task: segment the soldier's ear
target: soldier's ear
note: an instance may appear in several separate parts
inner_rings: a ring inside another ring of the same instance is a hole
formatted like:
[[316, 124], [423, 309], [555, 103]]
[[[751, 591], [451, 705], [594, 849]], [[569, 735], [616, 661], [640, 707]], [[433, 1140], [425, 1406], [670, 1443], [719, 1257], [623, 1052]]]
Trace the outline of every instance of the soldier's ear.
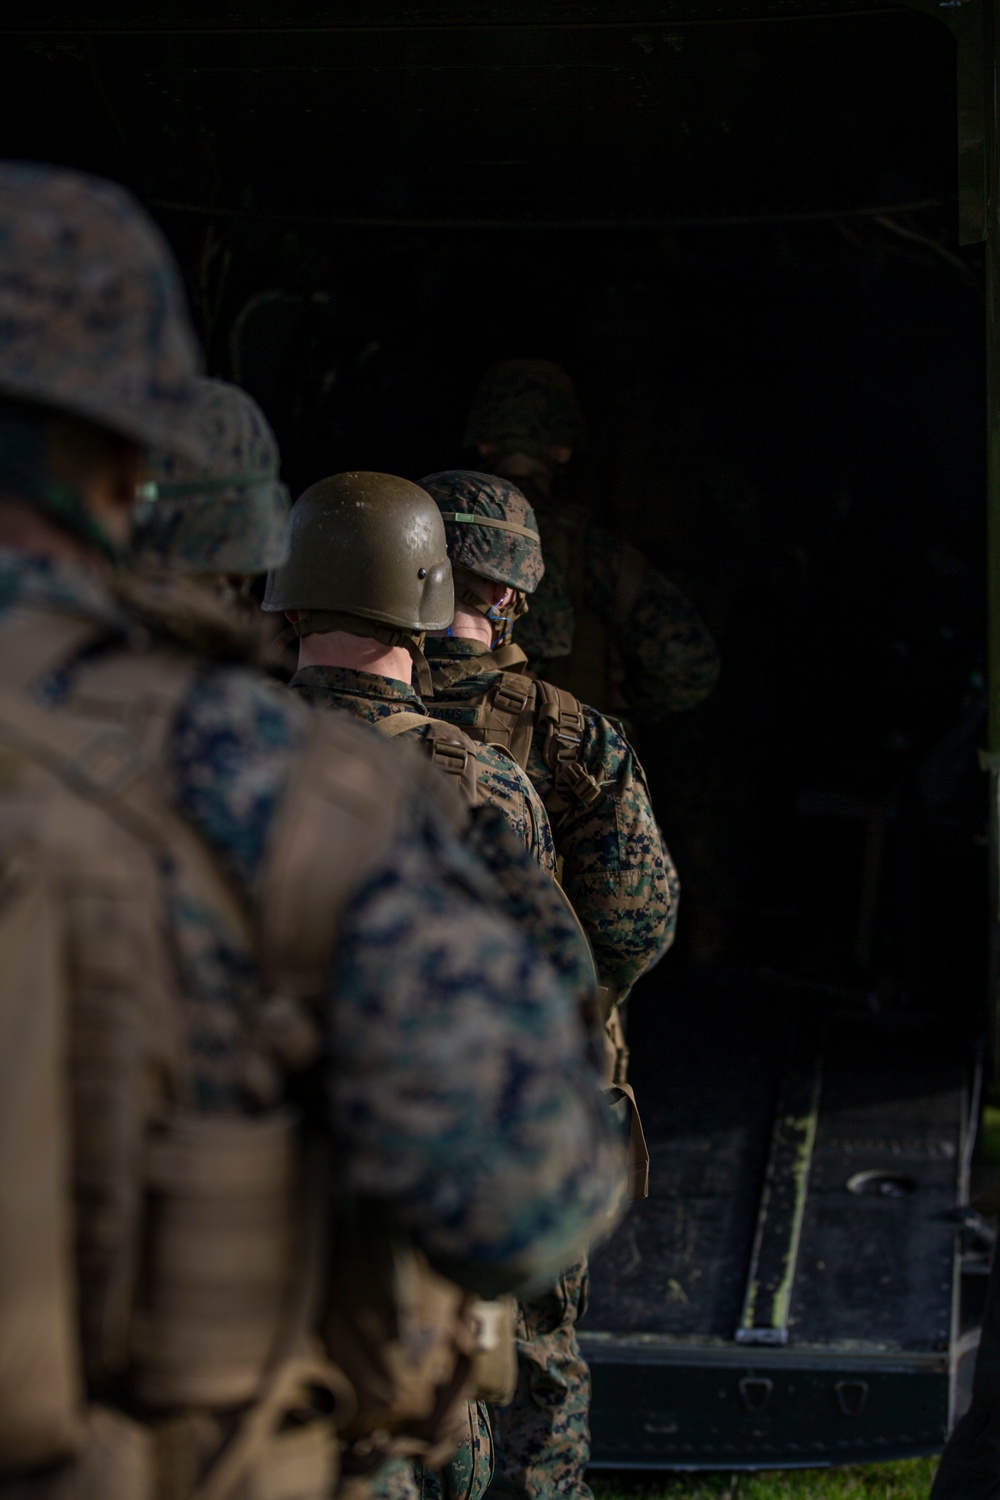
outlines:
[[297, 610], [284, 610], [285, 617], [289, 622], [294, 623], [298, 621], [300, 612]]
[[561, 465], [568, 463], [571, 457], [573, 452], [572, 448], [566, 445], [556, 445], [548, 450], [548, 456], [554, 462]]
[[495, 444], [479, 442], [476, 446], [479, 454], [484, 459], [493, 457], [497, 453], [497, 448]]

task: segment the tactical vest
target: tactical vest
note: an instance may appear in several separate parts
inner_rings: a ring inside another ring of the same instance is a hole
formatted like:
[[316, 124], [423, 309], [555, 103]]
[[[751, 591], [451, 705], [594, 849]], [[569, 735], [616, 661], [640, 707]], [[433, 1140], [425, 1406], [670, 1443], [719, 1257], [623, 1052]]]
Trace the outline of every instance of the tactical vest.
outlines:
[[423, 729], [421, 747], [431, 764], [447, 776], [466, 804], [471, 807], [479, 805], [480, 797], [474, 745], [469, 737], [424, 714], [411, 711], [401, 711], [375, 721], [374, 728], [386, 738], [396, 738], [412, 730]]
[[447, 700], [449, 686], [492, 667], [511, 668], [527, 660], [517, 646], [509, 645], [486, 655], [459, 658], [435, 674], [434, 717], [461, 729], [473, 742], [500, 746], [509, 752], [527, 775], [535, 731], [542, 732], [542, 757], [554, 780], [543, 802], [552, 819], [561, 819], [574, 804], [590, 805], [600, 797], [602, 789], [584, 764], [582, 746], [586, 723], [582, 703], [565, 690], [515, 670], [502, 670], [478, 700]]
[[[297, 1117], [278, 1103], [284, 1076], [313, 1062], [321, 1049], [318, 1003], [325, 994], [341, 913], [391, 845], [403, 793], [336, 716], [315, 716], [292, 786], [277, 813], [255, 895], [256, 923], [200, 838], [164, 801], [157, 787], [166, 737], [199, 663], [187, 654], [165, 648], [80, 655], [108, 634], [68, 614], [33, 610], [14, 615], [0, 636], [0, 1289], [0, 1497], [15, 1500], [327, 1500], [337, 1484], [338, 1429], [359, 1421], [357, 1394], [316, 1336], [333, 1320], [327, 1218], [331, 1173], [326, 1139], [310, 1140]], [[201, 1113], [187, 1090], [185, 1008], [164, 910], [164, 870], [181, 873], [184, 889], [261, 976], [260, 992], [242, 1021], [246, 1093], [258, 1103], [255, 1112]], [[433, 1450], [435, 1382], [460, 1380], [449, 1346], [468, 1321], [461, 1293], [444, 1282], [444, 1307], [394, 1319], [397, 1361], [425, 1376], [409, 1412], [414, 1444]], [[39, 707], [27, 687], [74, 660], [72, 697], [58, 712]], [[440, 1281], [410, 1253], [410, 1283]]]
[[[586, 724], [583, 704], [564, 689], [513, 669], [527, 660], [519, 647], [510, 644], [483, 655], [457, 658], [436, 672], [432, 713], [447, 724], [459, 726], [472, 741], [503, 746], [527, 774], [535, 731], [542, 731], [541, 757], [552, 776], [552, 786], [543, 801], [555, 828], [574, 806], [590, 806], [602, 795], [602, 788], [583, 762], [583, 740]], [[604, 1011], [606, 1054], [606, 1082], [620, 1108], [629, 1136], [629, 1194], [633, 1201], [648, 1197], [649, 1155], [631, 1086], [627, 1082], [629, 1053], [613, 987], [606, 986], [600, 991]], [[499, 666], [501, 670], [477, 701], [465, 697], [449, 703], [447, 690], [462, 680]]]

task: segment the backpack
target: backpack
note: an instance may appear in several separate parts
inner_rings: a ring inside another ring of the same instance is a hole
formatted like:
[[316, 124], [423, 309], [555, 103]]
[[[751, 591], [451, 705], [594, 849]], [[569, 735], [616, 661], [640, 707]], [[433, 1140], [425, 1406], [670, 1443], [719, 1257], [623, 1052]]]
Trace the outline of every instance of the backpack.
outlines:
[[[199, 662], [177, 650], [104, 651], [110, 632], [70, 614], [30, 609], [11, 616], [0, 637], [0, 1318], [0, 1495], [11, 1500], [260, 1500], [321, 1500], [337, 1482], [338, 1432], [356, 1405], [355, 1392], [313, 1336], [326, 1298], [324, 1237], [329, 1168], [293, 1113], [269, 1099], [267, 1081], [289, 1067], [289, 1045], [319, 1030], [311, 1014], [326, 981], [341, 910], [390, 845], [399, 803], [381, 770], [332, 719], [314, 722], [297, 778], [279, 810], [258, 892], [262, 919], [253, 933], [244, 904], [195, 832], [163, 801], [154, 779], [167, 733]], [[258, 1114], [200, 1114], [185, 1092], [183, 1001], [162, 904], [164, 868], [176, 870], [235, 947], [256, 958], [264, 981], [260, 1002], [246, 1019], [247, 1076], [264, 1080]], [[41, 708], [27, 687], [72, 660], [77, 662], [72, 697], [64, 709]]]

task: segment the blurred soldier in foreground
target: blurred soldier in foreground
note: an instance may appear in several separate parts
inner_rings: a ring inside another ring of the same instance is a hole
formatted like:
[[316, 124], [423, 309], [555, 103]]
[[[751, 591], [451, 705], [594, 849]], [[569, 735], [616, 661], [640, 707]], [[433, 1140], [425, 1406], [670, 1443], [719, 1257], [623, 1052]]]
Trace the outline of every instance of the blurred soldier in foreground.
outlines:
[[[377, 473], [347, 473], [317, 482], [298, 499], [292, 511], [290, 558], [285, 566], [270, 575], [263, 608], [286, 611], [298, 637], [300, 667], [290, 686], [315, 707], [344, 711], [386, 735], [415, 740], [475, 808], [469, 835], [508, 892], [510, 908], [565, 973], [567, 956], [580, 942], [553, 884], [555, 856], [548, 818], [536, 790], [514, 760], [500, 749], [470, 741], [462, 732], [431, 718], [412, 682], [415, 669], [425, 685], [430, 678], [422, 650], [426, 630], [449, 627], [455, 609], [444, 524], [430, 495], [407, 480]], [[477, 1496], [484, 1493], [494, 1464], [486, 1405], [476, 1403], [465, 1439], [443, 1475], [444, 1494]], [[375, 1481], [378, 1500], [396, 1500], [418, 1492], [440, 1494], [441, 1483], [434, 1474], [404, 1461]], [[538, 874], [510, 849], [511, 836], [541, 868]], [[589, 958], [581, 953], [581, 988], [589, 984]]]
[[[0, 1175], [0, 1493], [19, 1500], [219, 1500], [265, 1494], [272, 1500], [326, 1500], [337, 1484], [337, 1426], [357, 1419], [356, 1394], [318, 1338], [362, 1298], [323, 1243], [356, 1202], [384, 1225], [365, 1260], [365, 1291], [393, 1285], [395, 1341], [384, 1357], [411, 1371], [434, 1330], [413, 1290], [421, 1263], [485, 1297], [549, 1275], [607, 1212], [620, 1158], [596, 1088], [573, 998], [504, 915], [496, 884], [453, 836], [454, 811], [419, 760], [403, 774], [389, 748], [339, 717], [311, 715], [240, 662], [233, 637], [209, 660], [175, 638], [160, 595], [143, 615], [122, 604], [113, 569], [127, 542], [144, 446], [205, 462], [194, 419], [196, 355], [173, 263], [160, 235], [126, 192], [95, 179], [31, 164], [0, 165], [0, 815]], [[435, 1414], [427, 1404], [411, 1429], [418, 1452]]]
[[559, 499], [558, 476], [585, 438], [584, 423], [572, 382], [560, 367], [544, 360], [510, 359], [495, 365], [483, 376], [467, 421], [465, 443], [481, 457], [482, 467], [515, 483], [530, 501], [537, 517], [546, 566], [528, 617], [519, 628], [518, 641], [534, 672], [606, 712], [622, 712], [637, 720], [655, 722], [669, 713], [694, 707], [711, 692], [719, 676], [719, 656], [710, 634], [685, 596], [634, 548], [611, 531], [592, 522], [585, 509]]
[[[524, 674], [525, 655], [511, 639], [515, 620], [518, 634], [544, 570], [535, 514], [519, 489], [504, 479], [468, 471], [447, 471], [421, 480], [441, 512], [455, 579], [456, 613], [449, 631], [431, 633], [426, 644], [434, 691], [430, 711], [476, 740], [504, 747], [527, 772], [551, 815], [562, 884], [593, 946], [601, 980], [614, 1055], [607, 1080], [620, 1088], [626, 1085], [627, 1054], [615, 1004], [673, 940], [679, 891], [676, 873], [656, 826], [642, 769], [618, 726], [565, 691]], [[566, 1495], [590, 1496], [583, 1475], [589, 1453], [589, 1376], [574, 1330], [586, 1304], [586, 1259], [580, 1259], [544, 1294], [521, 1301], [518, 1344], [519, 1378], [513, 1405], [493, 1412], [499, 1460], [492, 1491], [508, 1500]], [[633, 1195], [646, 1196], [646, 1166], [636, 1119]]]

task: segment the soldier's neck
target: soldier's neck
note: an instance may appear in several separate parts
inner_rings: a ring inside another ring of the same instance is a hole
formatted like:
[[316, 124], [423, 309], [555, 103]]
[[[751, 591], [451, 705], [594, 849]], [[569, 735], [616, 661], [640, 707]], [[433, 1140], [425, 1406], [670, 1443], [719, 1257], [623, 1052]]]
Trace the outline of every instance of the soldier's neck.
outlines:
[[405, 647], [389, 647], [369, 637], [356, 636], [343, 630], [313, 634], [299, 639], [299, 669], [309, 666], [325, 666], [346, 668], [407, 683], [412, 683], [413, 659]]
[[491, 648], [493, 644], [494, 627], [492, 622], [484, 615], [472, 607], [456, 601], [455, 613], [450, 630], [428, 632], [429, 637], [434, 636], [439, 637], [450, 636], [477, 641]]

